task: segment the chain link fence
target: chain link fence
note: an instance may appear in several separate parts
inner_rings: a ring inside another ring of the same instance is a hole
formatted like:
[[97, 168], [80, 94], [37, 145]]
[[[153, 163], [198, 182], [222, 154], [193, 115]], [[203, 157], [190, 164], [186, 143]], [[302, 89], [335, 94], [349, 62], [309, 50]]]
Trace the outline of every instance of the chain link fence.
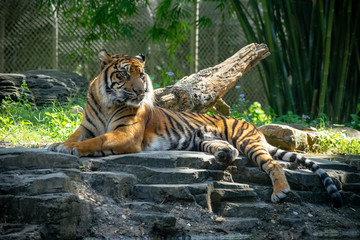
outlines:
[[[133, 32], [131, 38], [115, 39], [104, 41], [100, 40], [86, 41], [87, 29], [76, 26], [73, 19], [65, 18], [61, 13], [56, 13], [50, 8], [39, 8], [39, 0], [0, 0], [0, 72], [9, 73], [16, 73], [30, 70], [51, 69], [59, 69], [71, 72], [75, 72], [90, 80], [96, 76], [100, 70], [97, 54], [100, 49], [106, 49], [110, 54], [119, 53], [134, 55], [141, 53], [145, 54], [147, 58], [147, 74], [153, 75], [155, 84], [161, 82], [165, 72], [175, 72], [174, 79], [179, 79], [184, 76], [191, 74], [189, 61], [191, 36], [175, 51], [175, 60], [169, 63], [168, 53], [165, 47], [161, 44], [151, 41], [146, 33], [149, 28], [153, 23], [153, 8], [149, 7], [145, 8], [140, 6], [137, 14], [130, 19], [131, 24], [137, 28]], [[222, 13], [216, 9], [216, 2], [200, 2], [199, 9], [200, 16], [206, 16], [212, 19], [212, 26], [199, 29], [198, 58], [199, 70], [215, 65], [225, 60], [247, 44], [236, 16], [222, 21]], [[257, 69], [252, 69], [238, 81], [237, 85], [224, 96], [224, 100], [230, 105], [236, 105], [243, 101], [243, 93], [249, 102], [258, 101], [264, 106], [268, 105]]]

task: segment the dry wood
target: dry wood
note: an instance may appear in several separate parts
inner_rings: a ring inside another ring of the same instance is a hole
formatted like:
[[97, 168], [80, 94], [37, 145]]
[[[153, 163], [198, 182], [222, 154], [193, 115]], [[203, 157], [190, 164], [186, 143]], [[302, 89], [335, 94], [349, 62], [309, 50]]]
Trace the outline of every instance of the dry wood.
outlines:
[[199, 71], [199, 72], [183, 78], [173, 85], [165, 88], [156, 89], [155, 94], [157, 105], [178, 111], [197, 112], [204, 113], [211, 109], [215, 106], [217, 111], [225, 115], [229, 113], [229, 106], [221, 99], [229, 89], [233, 87], [239, 78], [251, 68], [255, 66], [263, 59], [270, 55], [268, 47], [264, 44], [253, 43], [244, 47], [232, 56], [223, 62], [215, 66]]

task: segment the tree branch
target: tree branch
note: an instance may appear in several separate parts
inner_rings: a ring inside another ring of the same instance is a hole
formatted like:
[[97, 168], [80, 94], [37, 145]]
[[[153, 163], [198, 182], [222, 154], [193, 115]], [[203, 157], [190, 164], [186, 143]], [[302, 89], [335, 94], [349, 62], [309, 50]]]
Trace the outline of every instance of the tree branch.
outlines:
[[264, 44], [258, 44], [254, 43], [244, 47], [232, 56], [223, 62], [215, 66], [199, 71], [199, 72], [183, 78], [173, 85], [165, 88], [156, 89], [155, 94], [157, 105], [177, 111], [198, 112], [205, 113], [215, 105], [225, 94], [229, 89], [233, 87], [239, 78], [251, 68], [255, 66], [263, 59], [270, 55], [268, 47]]

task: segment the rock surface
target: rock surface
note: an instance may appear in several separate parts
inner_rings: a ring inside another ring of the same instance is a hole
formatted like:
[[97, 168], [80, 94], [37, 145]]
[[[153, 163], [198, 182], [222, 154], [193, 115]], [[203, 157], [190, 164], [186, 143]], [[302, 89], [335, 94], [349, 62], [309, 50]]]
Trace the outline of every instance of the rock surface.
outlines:
[[338, 185], [346, 205], [339, 209], [332, 209], [329, 198], [316, 175], [306, 170], [298, 169], [291, 165], [283, 163], [287, 177], [293, 191], [284, 203], [274, 204], [269, 201], [272, 190], [270, 181], [266, 174], [249, 162], [247, 158], [240, 157], [224, 171], [217, 167], [213, 156], [205, 153], [172, 151], [164, 152], [146, 152], [97, 158], [78, 158], [73, 156], [36, 149], [18, 148], [0, 148], [0, 239], [73, 239], [77, 238], [94, 239], [125, 239], [159, 237], [200, 237], [204, 239], [296, 239], [335, 238], [356, 239], [360, 238], [360, 173], [356, 167], [347, 164], [315, 158], [313, 159], [326, 170]]
[[315, 135], [313, 133], [302, 131], [286, 125], [276, 124], [269, 124], [258, 127], [264, 135], [265, 135], [266, 139], [271, 145], [279, 147], [279, 148], [291, 151], [295, 151], [298, 150], [303, 151], [313, 144]]
[[17, 101], [20, 100], [21, 84], [25, 81], [29, 90], [27, 97], [30, 102], [38, 106], [48, 105], [53, 103], [55, 101], [61, 104], [67, 104], [71, 96], [75, 96], [80, 93], [86, 92], [88, 87], [89, 81], [75, 73], [73, 73], [57, 70], [32, 70], [34, 71], [29, 71], [18, 74], [0, 74], [0, 101], [6, 97], [4, 96], [10, 96], [13, 100]]

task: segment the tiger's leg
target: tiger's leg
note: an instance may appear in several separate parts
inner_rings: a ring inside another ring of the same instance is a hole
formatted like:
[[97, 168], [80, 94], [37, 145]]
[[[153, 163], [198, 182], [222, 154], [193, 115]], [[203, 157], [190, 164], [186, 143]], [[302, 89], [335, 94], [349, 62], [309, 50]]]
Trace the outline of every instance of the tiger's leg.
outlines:
[[239, 153], [237, 149], [227, 141], [220, 138], [215, 135], [216, 130], [211, 127], [207, 126], [207, 127], [199, 129], [194, 136], [194, 142], [195, 150], [198, 151], [206, 152], [210, 153], [214, 155], [216, 160], [222, 164], [227, 165], [235, 160]]
[[275, 162], [262, 142], [254, 140], [255, 141], [247, 141], [246, 143], [242, 143], [240, 146], [241, 151], [250, 159], [254, 161], [258, 166], [268, 174], [272, 182], [273, 188], [273, 192], [271, 198], [272, 202], [278, 202], [285, 198], [290, 191], [290, 188], [283, 170], [281, 166], [276, 162]]
[[76, 130], [65, 142], [61, 143], [55, 143], [51, 144], [48, 148], [48, 150], [52, 151], [56, 151], [61, 152], [61, 146], [65, 146], [71, 143], [75, 142], [79, 142], [84, 140], [87, 139], [95, 137], [88, 129], [81, 124], [80, 125]]
[[85, 156], [101, 156], [113, 154], [135, 153], [141, 151], [141, 147], [142, 139], [140, 136], [135, 136], [131, 137], [127, 134], [123, 132], [115, 131], [98, 136], [84, 141], [76, 142], [72, 142], [68, 140], [58, 146], [55, 150], [56, 151], [69, 154], [76, 155], [80, 157]]
[[206, 152], [213, 154], [214, 154], [216, 160], [222, 163], [227, 165], [235, 160], [239, 153], [237, 149], [232, 146], [229, 142], [222, 140], [216, 139], [213, 139], [209, 140], [199, 140], [197, 143], [197, 149], [195, 150]]

